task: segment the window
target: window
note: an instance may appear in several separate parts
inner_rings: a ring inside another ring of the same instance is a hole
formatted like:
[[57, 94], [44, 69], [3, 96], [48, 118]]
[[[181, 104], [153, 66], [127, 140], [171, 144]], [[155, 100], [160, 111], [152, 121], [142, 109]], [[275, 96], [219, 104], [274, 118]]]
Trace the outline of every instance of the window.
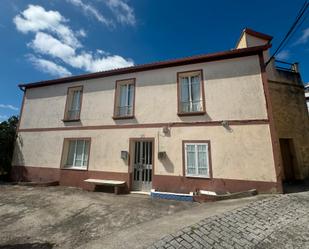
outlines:
[[81, 86], [77, 87], [74, 87], [68, 88], [67, 100], [66, 104], [66, 108], [65, 112], [64, 121], [73, 121], [78, 120], [80, 119], [80, 115], [82, 99], [83, 87]]
[[64, 142], [63, 154], [62, 163], [63, 168], [76, 169], [87, 169], [89, 158], [90, 143], [90, 139], [86, 138], [88, 139], [65, 139]]
[[114, 114], [114, 118], [133, 118], [134, 116], [134, 107], [135, 83], [135, 79], [125, 79], [127, 80], [116, 81], [115, 100]]
[[203, 177], [210, 178], [209, 152], [209, 142], [184, 142], [185, 164], [185, 174], [186, 176], [197, 177]]
[[205, 110], [204, 103], [204, 96], [203, 85], [202, 70], [197, 70], [199, 71], [195, 71], [178, 73], [178, 89], [179, 93], [178, 114], [203, 114]]

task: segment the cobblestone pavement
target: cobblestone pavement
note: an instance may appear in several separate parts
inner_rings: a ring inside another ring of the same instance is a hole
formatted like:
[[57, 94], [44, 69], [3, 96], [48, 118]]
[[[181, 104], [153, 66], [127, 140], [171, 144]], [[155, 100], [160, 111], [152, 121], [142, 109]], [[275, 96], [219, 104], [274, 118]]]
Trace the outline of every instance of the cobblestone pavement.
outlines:
[[226, 248], [254, 248], [258, 249], [271, 248], [309, 248], [309, 192], [302, 193], [283, 195], [279, 195], [251, 203], [244, 207], [234, 210], [202, 220], [196, 224], [185, 228], [175, 233], [166, 236], [152, 245], [150, 249], [167, 248], [171, 249], [176, 248]]

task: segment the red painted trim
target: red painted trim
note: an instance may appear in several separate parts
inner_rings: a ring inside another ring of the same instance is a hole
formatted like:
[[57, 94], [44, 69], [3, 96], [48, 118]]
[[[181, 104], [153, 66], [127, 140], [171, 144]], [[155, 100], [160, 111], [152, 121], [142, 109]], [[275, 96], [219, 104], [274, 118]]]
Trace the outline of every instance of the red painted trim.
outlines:
[[258, 32], [249, 28], [245, 28], [243, 32], [247, 33], [248, 34], [264, 40], [270, 41], [274, 38], [273, 37], [264, 33]]
[[153, 182], [153, 188], [158, 191], [169, 192], [182, 193], [197, 192], [200, 190], [205, 190], [219, 192], [235, 192], [246, 191], [252, 189], [257, 189], [258, 192], [263, 193], [272, 193], [277, 191], [276, 185], [277, 186], [276, 182], [261, 181], [247, 180], [229, 179], [217, 178], [208, 179], [200, 178], [191, 178], [180, 176], [156, 175]]
[[[84, 171], [88, 171], [90, 159], [91, 147], [91, 137], [71, 137], [69, 138], [64, 138], [63, 143], [61, 155], [60, 160], [60, 169], [63, 170], [72, 170], [76, 171], [77, 170]], [[65, 168], [63, 162], [64, 164], [64, 159], [66, 155], [64, 155], [64, 152], [65, 146], [68, 146], [68, 142], [73, 140], [87, 140], [89, 141], [89, 145], [88, 158], [87, 165], [86, 169], [81, 169]]]
[[266, 50], [271, 46], [267, 44], [267, 45], [253, 47], [240, 49], [236, 49], [227, 51], [219, 52], [210, 54], [194, 56], [178, 59], [152, 63], [129, 67], [100, 72], [69, 77], [50, 80], [18, 85], [21, 88], [30, 88], [46, 86], [65, 83], [91, 79], [107, 77], [117, 75], [132, 73], [157, 69], [178, 66], [199, 63], [211, 61], [221, 60], [247, 56], [254, 55], [261, 51]]
[[[27, 128], [18, 130], [21, 132], [39, 132], [69, 130], [90, 130], [113, 129], [121, 129], [144, 128], [159, 128], [167, 126], [172, 127], [181, 127], [204, 126], [221, 126], [223, 121], [203, 121], [201, 122], [182, 122], [160, 123], [153, 123], [135, 124], [113, 125], [107, 125], [85, 126], [79, 126], [65, 127], [43, 128]], [[268, 119], [254, 119], [252, 120], [225, 120], [231, 125], [252, 125], [267, 124], [269, 123]]]
[[113, 116], [112, 119], [117, 120], [129, 119], [133, 119], [136, 117], [132, 115], [129, 116]]
[[[116, 80], [115, 84], [114, 101], [114, 108], [113, 117], [111, 117], [115, 120], [122, 119], [134, 119], [135, 117], [135, 107], [136, 89], [136, 78], [130, 78], [126, 79]], [[117, 101], [120, 96], [119, 95], [118, 89], [119, 85], [120, 85], [124, 82], [129, 82], [127, 81], [131, 81], [130, 84], [132, 84], [134, 87], [133, 104], [133, 111], [132, 115], [128, 116], [119, 116], [116, 114], [117, 108]]]
[[[268, 45], [270, 45], [270, 41], [274, 38], [273, 37], [266, 34], [255, 31], [249, 28], [245, 28], [242, 32], [236, 44], [236, 48], [239, 45], [240, 41], [244, 34], [245, 33], [250, 34], [248, 35], [254, 36], [260, 39], [265, 40], [266, 40]], [[247, 44], [247, 41], [246, 42]]]
[[[198, 70], [194, 70], [178, 72], [177, 73], [177, 114], [179, 116], [189, 116], [204, 115], [206, 112], [205, 100], [204, 81], [203, 70], [201, 69], [196, 69]], [[195, 72], [199, 72], [201, 78], [200, 79], [201, 83], [200, 87], [202, 98], [202, 103], [203, 111], [193, 112], [181, 112], [180, 109], [180, 103], [181, 99], [180, 94], [181, 92], [180, 88], [180, 83], [179, 78], [180, 78], [182, 74], [193, 73], [197, 73]]]
[[[212, 164], [211, 149], [211, 145], [210, 140], [182, 140], [182, 162], [183, 176], [187, 178], [202, 179], [209, 180], [213, 178]], [[209, 173], [209, 177], [199, 177], [187, 176], [186, 173], [185, 156], [185, 144], [188, 143], [207, 143], [208, 145], [208, 149]]]
[[[207, 180], [196, 178], [188, 178], [181, 176], [155, 175], [152, 182], [153, 186], [156, 190], [161, 191], [180, 193], [185, 193], [194, 192], [200, 190], [205, 190], [223, 192], [223, 191], [236, 192], [252, 189], [256, 189], [260, 192], [271, 193], [276, 189], [276, 182], [275, 182], [229, 179], [215, 178]], [[52, 181], [59, 181], [59, 184], [65, 186], [70, 186], [79, 187], [90, 190], [93, 190], [93, 186], [83, 181], [89, 178], [93, 178], [113, 180], [120, 180], [128, 182], [130, 181], [130, 174], [126, 173], [99, 171], [91, 171], [62, 170], [57, 168], [22, 166], [12, 166], [11, 176], [14, 181], [37, 181], [41, 182]], [[127, 191], [130, 189], [127, 185]]]
[[277, 185], [277, 191], [279, 192], [283, 192], [282, 179], [282, 172], [281, 174], [282, 169], [281, 164], [282, 166], [282, 160], [280, 148], [279, 139], [276, 131], [272, 108], [270, 91], [269, 89], [269, 85], [263, 53], [259, 53], [259, 59], [261, 71], [261, 74], [263, 86], [265, 96], [267, 112], [269, 123], [270, 132], [272, 145], [274, 162], [276, 175]]
[[207, 113], [204, 111], [200, 111], [202, 112], [187, 112], [177, 113], [178, 116], [199, 116], [204, 115]]
[[64, 120], [66, 119], [61, 120], [66, 123], [75, 122], [79, 122], [82, 120], [78, 119], [73, 119], [69, 120], [71, 119]]
[[[65, 122], [76, 122], [80, 121], [80, 117], [82, 109], [83, 92], [83, 85], [80, 85], [76, 86], [68, 87], [67, 92], [65, 107], [64, 112], [64, 117], [62, 121]], [[68, 112], [69, 102], [68, 104], [69, 98], [69, 94], [71, 89], [75, 89], [73, 88], [81, 88], [81, 92], [80, 107], [80, 111], [78, 117], [75, 119], [70, 119], [66, 118], [68, 117]]]

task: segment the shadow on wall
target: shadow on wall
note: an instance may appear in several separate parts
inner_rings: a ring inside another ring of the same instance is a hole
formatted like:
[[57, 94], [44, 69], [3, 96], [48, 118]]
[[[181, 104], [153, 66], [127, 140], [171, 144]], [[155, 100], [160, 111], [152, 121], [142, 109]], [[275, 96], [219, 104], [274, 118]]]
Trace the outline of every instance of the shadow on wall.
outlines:
[[19, 134], [16, 140], [14, 149], [13, 162], [14, 166], [13, 164], [11, 171], [11, 180], [14, 181], [23, 181], [27, 180], [27, 171], [26, 167], [19, 167], [24, 165], [24, 157], [22, 152], [23, 142], [22, 138]]
[[205, 115], [191, 116], [179, 116], [179, 119], [183, 122], [204, 122], [213, 121], [213, 120], [208, 114], [208, 113], [203, 114]]
[[[115, 91], [115, 81], [128, 77], [132, 78], [133, 77], [137, 78], [137, 86], [142, 87], [152, 85], [168, 85], [166, 84], [176, 85], [177, 79], [177, 73], [180, 69], [177, 67], [169, 67], [167, 68], [161, 68], [159, 72], [160, 77], [156, 77], [157, 73], [153, 74], [148, 71], [148, 77], [143, 76], [144, 72], [139, 72], [124, 76], [119, 75], [115, 76], [97, 78], [90, 80], [86, 80], [91, 84], [87, 84], [87, 88], [83, 90], [86, 93], [105, 91]], [[213, 80], [219, 80], [260, 74], [260, 69], [258, 57], [252, 61], [252, 57], [243, 57], [227, 60], [223, 60], [208, 62], [204, 66], [208, 68], [204, 73], [204, 81]], [[63, 96], [67, 96], [67, 86], [80, 85], [83, 80], [79, 81], [70, 83], [67, 85], [59, 85], [56, 87], [53, 85], [47, 86], [43, 91], [39, 88], [31, 88], [33, 89], [27, 93], [27, 98], [30, 99], [47, 98]], [[197, 65], [196, 68], [200, 69], [201, 65]], [[155, 81], [154, 78], [158, 78]]]
[[21, 244], [5, 245], [0, 245], [0, 249], [51, 249], [53, 248], [53, 244], [49, 243], [23, 243], [25, 244]]
[[161, 162], [166, 171], [166, 172], [170, 173], [174, 173], [174, 165], [172, 161], [170, 159], [167, 154], [166, 154], [164, 158], [158, 160], [162, 161]]

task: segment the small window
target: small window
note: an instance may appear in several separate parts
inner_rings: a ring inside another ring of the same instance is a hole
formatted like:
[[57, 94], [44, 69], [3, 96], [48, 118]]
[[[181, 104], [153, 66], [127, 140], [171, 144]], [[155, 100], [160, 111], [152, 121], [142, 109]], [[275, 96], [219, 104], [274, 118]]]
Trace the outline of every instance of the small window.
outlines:
[[128, 80], [124, 80], [118, 81], [116, 82], [115, 103], [114, 118], [132, 118], [134, 115], [134, 110], [135, 80], [133, 79], [126, 79]]
[[196, 71], [188, 72], [178, 73], [178, 81], [179, 83], [178, 88], [179, 94], [178, 113], [181, 114], [204, 113], [204, 98], [203, 89], [202, 70], [198, 70], [200, 71]]
[[65, 139], [64, 142], [62, 165], [63, 168], [74, 169], [87, 169], [89, 159], [90, 139]]
[[209, 178], [210, 176], [209, 161], [209, 144], [207, 143], [193, 143], [186, 142], [184, 143], [185, 159], [185, 172], [186, 176], [197, 177], [204, 177]]
[[74, 87], [68, 88], [67, 100], [66, 105], [65, 115], [64, 120], [66, 121], [70, 121], [79, 120], [80, 118], [81, 107], [82, 99], [83, 87], [81, 86], [77, 87]]

